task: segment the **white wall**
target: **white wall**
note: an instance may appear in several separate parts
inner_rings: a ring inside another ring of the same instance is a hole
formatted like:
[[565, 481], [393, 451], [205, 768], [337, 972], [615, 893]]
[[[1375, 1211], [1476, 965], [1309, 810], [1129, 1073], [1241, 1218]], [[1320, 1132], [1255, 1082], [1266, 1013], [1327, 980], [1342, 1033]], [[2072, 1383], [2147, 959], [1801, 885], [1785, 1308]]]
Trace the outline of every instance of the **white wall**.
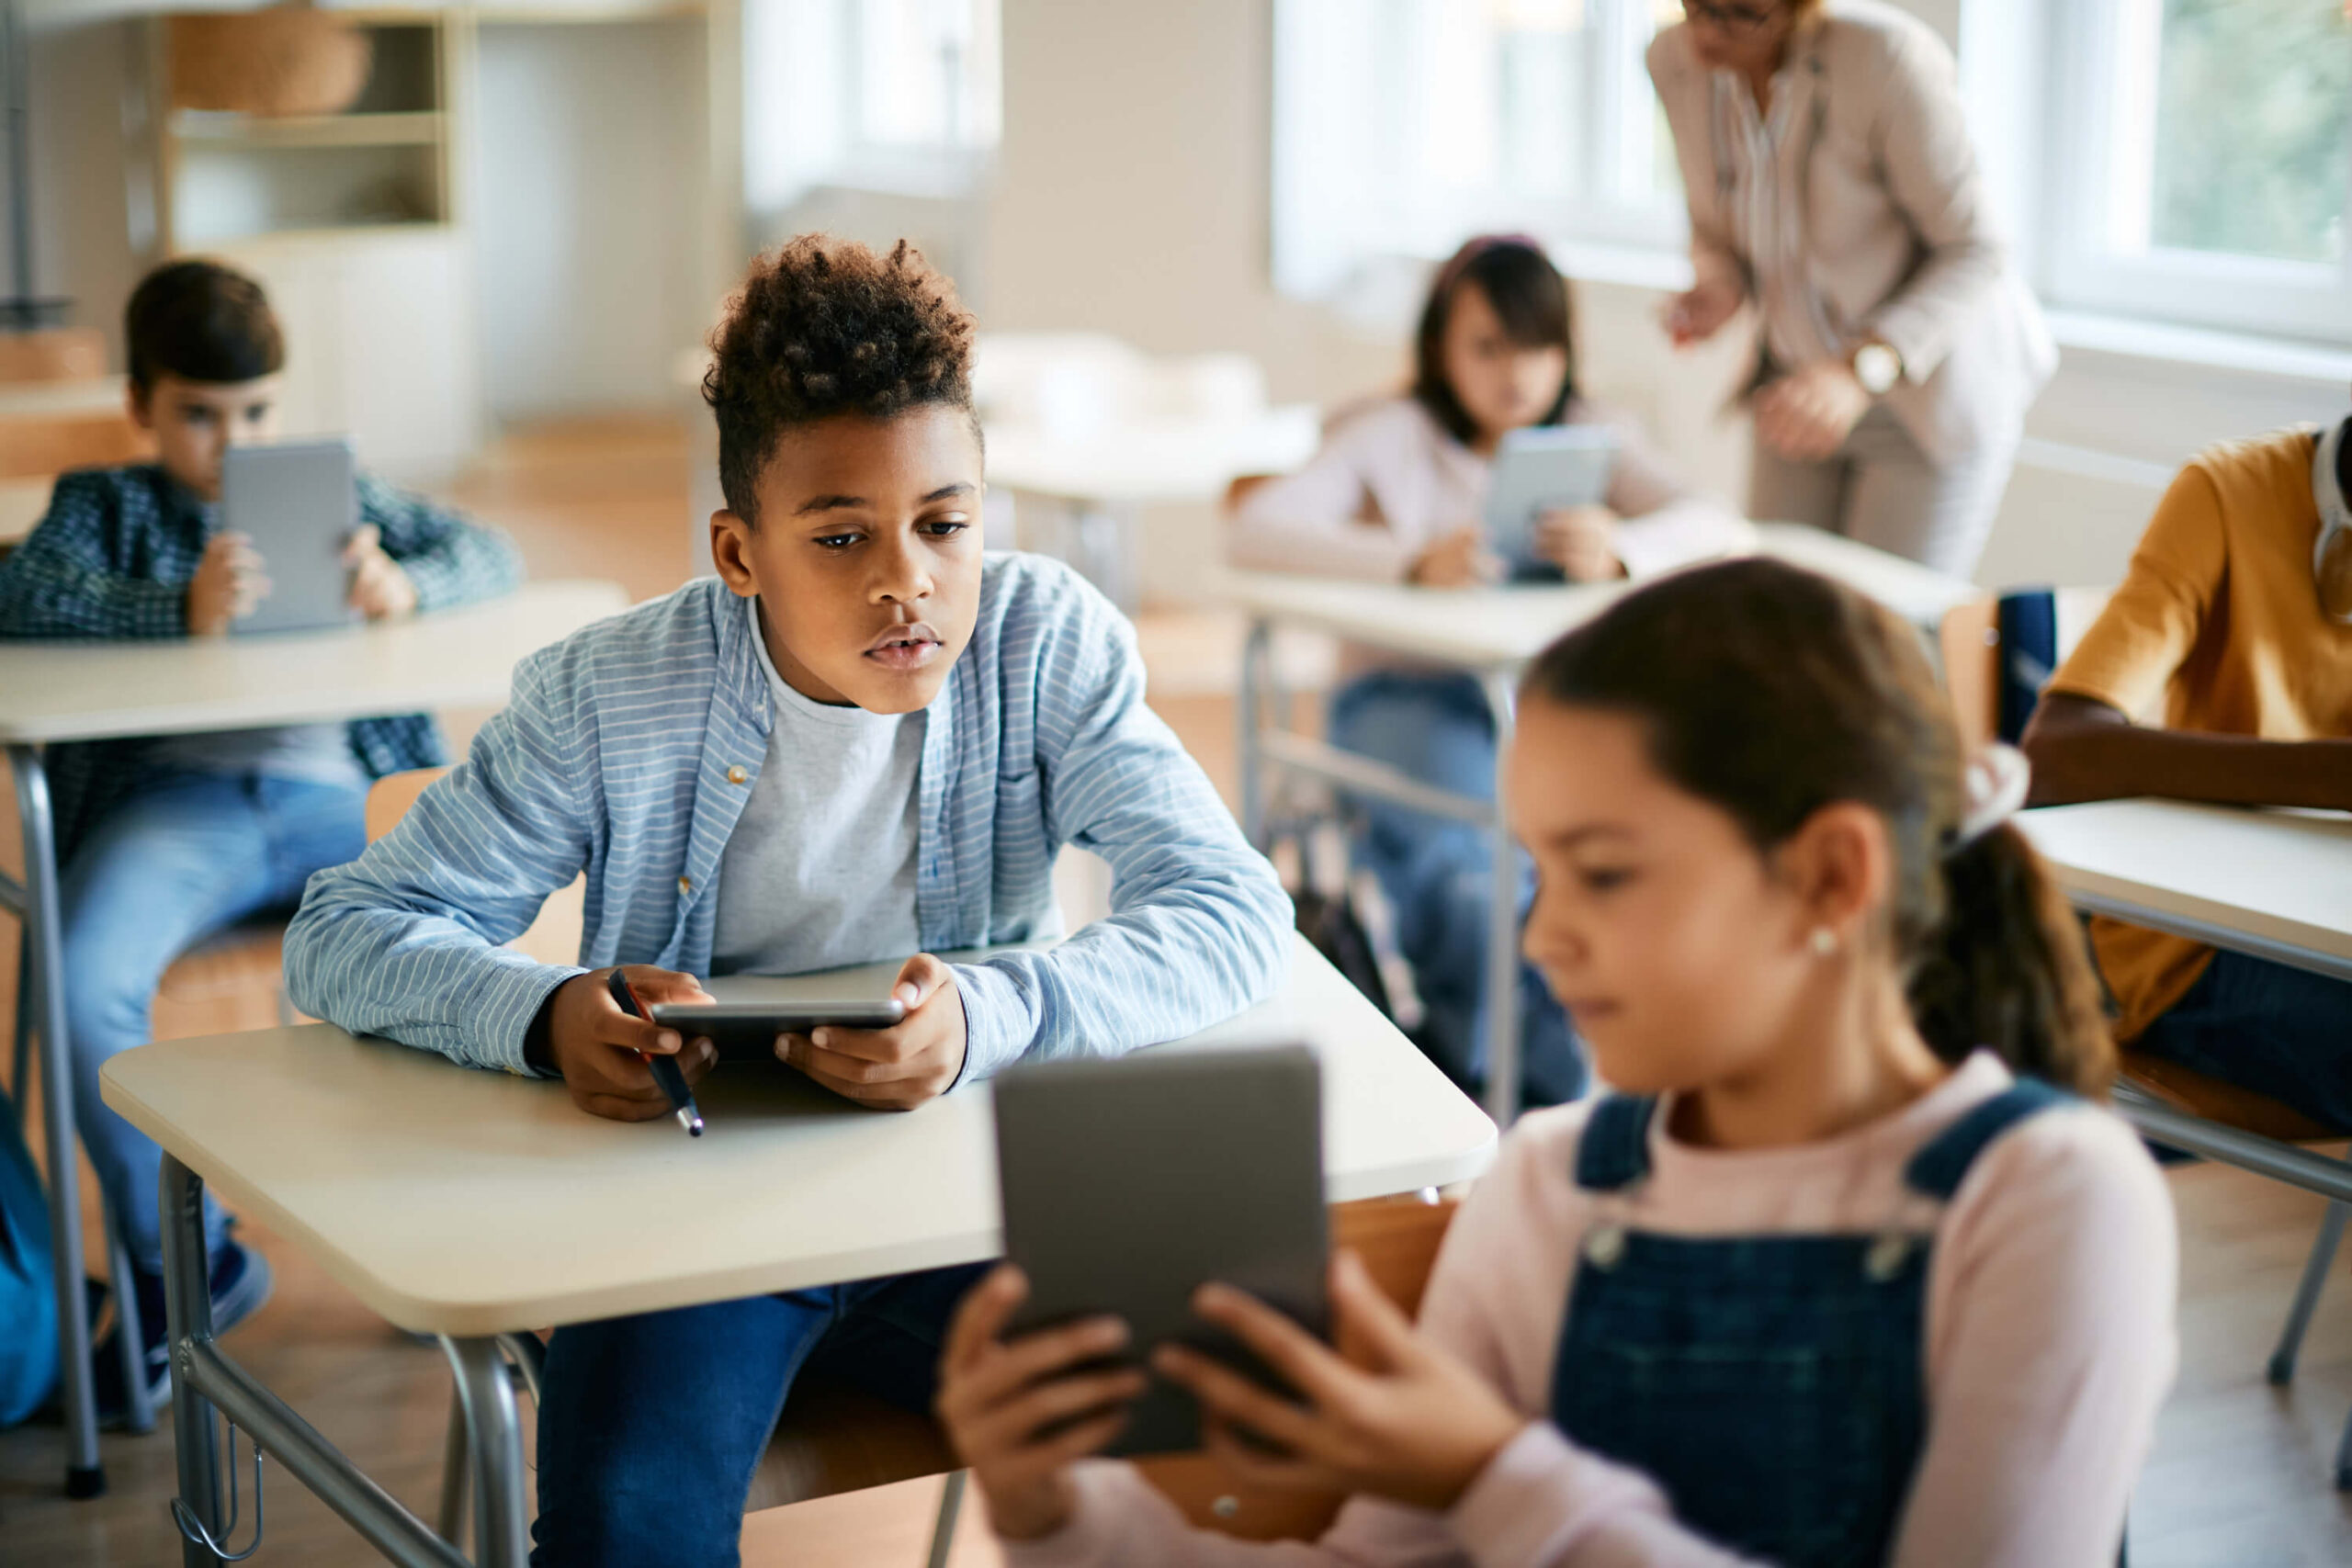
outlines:
[[476, 242], [482, 383], [492, 416], [510, 420], [619, 408], [667, 408], [673, 400], [670, 377], [676, 354], [705, 332], [711, 307], [696, 272], [705, 193], [701, 23], [687, 19], [581, 25], [482, 25], [478, 33], [469, 212]]
[[[69, 323], [105, 332], [111, 363], [120, 364], [120, 312], [142, 269], [139, 250], [146, 236], [132, 234], [134, 198], [127, 181], [136, 163], [130, 155], [124, 123], [124, 96], [141, 53], [138, 24], [120, 21], [35, 26], [29, 30], [30, 118], [33, 166], [36, 287], [40, 294], [70, 296], [76, 301]], [[0, 201], [6, 200], [6, 162], [0, 160]], [[138, 200], [140, 222], [145, 222], [144, 202]]]

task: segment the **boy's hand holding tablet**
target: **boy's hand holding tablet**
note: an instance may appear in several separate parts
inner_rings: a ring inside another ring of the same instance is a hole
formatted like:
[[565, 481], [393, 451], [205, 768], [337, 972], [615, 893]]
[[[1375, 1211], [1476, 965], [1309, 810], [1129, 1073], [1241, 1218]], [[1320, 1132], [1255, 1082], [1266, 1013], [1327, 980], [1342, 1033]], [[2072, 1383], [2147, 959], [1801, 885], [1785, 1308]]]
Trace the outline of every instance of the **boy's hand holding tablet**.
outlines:
[[342, 560], [353, 572], [348, 604], [370, 622], [403, 618], [415, 612], [419, 604], [418, 590], [405, 570], [381, 547], [379, 528], [373, 525], [363, 525], [355, 531], [345, 548]]
[[266, 562], [244, 533], [225, 530], [208, 539], [201, 559], [187, 591], [186, 619], [190, 636], [206, 637], [225, 634], [234, 622], [252, 615], [273, 587], [266, 573]]
[[880, 1030], [823, 1025], [806, 1034], [788, 1033], [776, 1040], [776, 1056], [842, 1096], [877, 1110], [910, 1110], [951, 1089], [962, 1072], [967, 1043], [966, 1013], [951, 966], [930, 953], [917, 953], [903, 964], [891, 996], [906, 1010], [900, 1022]]
[[[536, 1063], [561, 1074], [576, 1105], [593, 1114], [623, 1121], [653, 1120], [675, 1109], [641, 1057], [673, 1055], [690, 1088], [720, 1061], [725, 1042], [729, 1060], [745, 1051], [743, 1013], [831, 1017], [828, 1008], [722, 1008], [694, 976], [645, 964], [583, 973], [557, 988], [548, 1006], [545, 1057]], [[961, 1076], [967, 1051], [967, 1020], [952, 968], [934, 955], [922, 953], [907, 960], [884, 1007], [840, 1010], [897, 1017], [897, 1022], [869, 1029], [820, 1021], [808, 1030], [762, 1035], [763, 1049], [843, 1098], [880, 1110], [910, 1110], [946, 1091]], [[636, 1017], [616, 1001], [610, 987], [613, 975], [620, 974], [649, 1016]], [[698, 1033], [678, 1010], [712, 1009], [710, 1033]]]
[[[600, 969], [571, 977], [555, 991], [547, 1010], [547, 1066], [560, 1073], [576, 1106], [593, 1114], [618, 1121], [647, 1121], [671, 1114], [673, 1108], [641, 1056], [674, 1055], [690, 1086], [706, 1075], [718, 1057], [712, 1043], [629, 1014], [614, 998], [608, 987], [614, 969]], [[711, 1002], [711, 998], [694, 976], [649, 965], [626, 965], [619, 969], [630, 988], [647, 1007], [662, 1002]]]

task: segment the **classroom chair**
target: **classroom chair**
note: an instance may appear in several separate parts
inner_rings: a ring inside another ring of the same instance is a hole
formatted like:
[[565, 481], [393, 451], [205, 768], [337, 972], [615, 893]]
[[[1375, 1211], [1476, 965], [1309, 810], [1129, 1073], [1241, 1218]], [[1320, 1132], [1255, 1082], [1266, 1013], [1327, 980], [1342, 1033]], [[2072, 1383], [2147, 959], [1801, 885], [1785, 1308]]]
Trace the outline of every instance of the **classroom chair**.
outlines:
[[[1968, 602], [1948, 612], [1939, 629], [1947, 686], [1964, 743], [1973, 748], [1996, 739], [2015, 741], [2031, 710], [2032, 697], [2106, 604], [2105, 590], [2024, 590]], [[2260, 1156], [2263, 1145], [2280, 1149], [2342, 1139], [2290, 1106], [2164, 1060], [2124, 1050], [2119, 1059], [2119, 1108], [2128, 1114], [2133, 1096], [2197, 1121], [2251, 1135], [2263, 1143], [2243, 1156], [2220, 1148], [2197, 1151], [2208, 1157], [2267, 1177]], [[2267, 1371], [2267, 1381], [2281, 1388], [2291, 1382], [2301, 1343], [2352, 1213], [2352, 1202], [2330, 1201]], [[2348, 1416], [2335, 1460], [2334, 1483], [2339, 1491], [2352, 1491], [2352, 1416]]]
[[[747, 1500], [751, 1512], [931, 1476], [946, 1477], [927, 1551], [927, 1568], [944, 1568], [951, 1550], [967, 1478], [942, 1428], [930, 1416], [909, 1411], [850, 1385], [819, 1379], [793, 1390]], [[1143, 1460], [1137, 1468], [1199, 1527], [1252, 1540], [1310, 1540], [1323, 1533], [1345, 1499], [1343, 1495], [1237, 1487], [1206, 1455], [1176, 1455]], [[1417, 1313], [1442, 1240], [1458, 1205], [1430, 1193], [1340, 1204], [1330, 1210], [1333, 1243], [1360, 1253], [1375, 1282], [1408, 1313]], [[453, 1394], [438, 1527], [445, 1540], [458, 1541], [465, 1519], [468, 1447], [462, 1415]], [[535, 1335], [500, 1336], [517, 1385], [537, 1398], [545, 1346]]]

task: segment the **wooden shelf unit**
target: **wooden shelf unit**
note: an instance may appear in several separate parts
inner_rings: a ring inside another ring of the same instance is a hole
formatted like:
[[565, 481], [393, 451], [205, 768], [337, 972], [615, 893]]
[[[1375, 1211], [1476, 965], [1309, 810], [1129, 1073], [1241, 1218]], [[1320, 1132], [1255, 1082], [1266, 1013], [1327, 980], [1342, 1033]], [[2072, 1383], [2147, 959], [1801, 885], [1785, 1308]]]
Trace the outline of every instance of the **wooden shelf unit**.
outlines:
[[373, 60], [366, 87], [346, 113], [281, 118], [185, 108], [171, 101], [175, 17], [161, 16], [151, 22], [152, 124], [156, 128], [156, 240], [163, 254], [220, 247], [282, 234], [443, 226], [454, 224], [451, 19], [427, 10], [339, 9], [336, 17], [370, 35]]

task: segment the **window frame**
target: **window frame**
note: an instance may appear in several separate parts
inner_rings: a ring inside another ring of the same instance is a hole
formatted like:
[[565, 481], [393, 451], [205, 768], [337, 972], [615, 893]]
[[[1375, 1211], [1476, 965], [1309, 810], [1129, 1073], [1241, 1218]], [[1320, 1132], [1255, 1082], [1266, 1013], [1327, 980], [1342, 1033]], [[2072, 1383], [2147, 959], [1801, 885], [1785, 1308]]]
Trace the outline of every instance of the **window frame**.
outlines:
[[[1327, 62], [1308, 60], [1307, 51], [1333, 48], [1332, 33], [1315, 24], [1334, 0], [1277, 0], [1273, 9], [1272, 268], [1276, 288], [1291, 297], [1329, 301], [1348, 292], [1361, 275], [1387, 273], [1397, 264], [1439, 261], [1471, 233], [1523, 230], [1559, 252], [1592, 247], [1680, 256], [1687, 249], [1687, 209], [1679, 193], [1656, 193], [1650, 183], [1660, 130], [1644, 57], [1652, 31], [1653, 0], [1583, 0], [1589, 42], [1575, 91], [1583, 156], [1565, 195], [1516, 188], [1503, 179], [1450, 186], [1375, 177], [1377, 170], [1410, 167], [1400, 142], [1421, 118], [1430, 83], [1411, 72], [1386, 89], [1407, 108], [1346, 161], [1316, 156], [1307, 117], [1330, 110], [1339, 92], [1362, 91], [1315, 80]], [[1363, 34], [1342, 44], [1374, 74], [1396, 63], [1396, 39], [1371, 41], [1371, 29], [1394, 28], [1436, 0], [1384, 0]], [[1336, 169], [1346, 175], [1321, 186]]]
[[[893, 142], [870, 135], [868, 30], [873, 19], [857, 0], [760, 0], [743, 6], [740, 51], [744, 79], [743, 198], [753, 214], [784, 211], [820, 186], [923, 197], [961, 198], [982, 187], [996, 159], [1002, 126], [1001, 0], [943, 0], [967, 8], [972, 16], [971, 47], [963, 69], [968, 123], [946, 139], [928, 143]], [[755, 91], [755, 79], [763, 73], [800, 85], [792, 94]]]
[[[2038, 228], [2037, 289], [2049, 306], [2175, 324], [2341, 344], [2352, 344], [2352, 243], [2335, 265], [2156, 246], [2129, 248], [2118, 238], [2119, 208], [2146, 201], [2147, 171], [2117, 169], [2118, 131], [2128, 115], [2154, 115], [2155, 82], [2141, 81], [2134, 95], [2120, 79], [2128, 51], [2141, 54], [2154, 72], [2160, 0], [2063, 0], [2052, 17], [2052, 54], [2041, 141], [2054, 152]], [[2352, 230], [2352, 169], [2348, 169], [2343, 197], [2347, 230]]]

